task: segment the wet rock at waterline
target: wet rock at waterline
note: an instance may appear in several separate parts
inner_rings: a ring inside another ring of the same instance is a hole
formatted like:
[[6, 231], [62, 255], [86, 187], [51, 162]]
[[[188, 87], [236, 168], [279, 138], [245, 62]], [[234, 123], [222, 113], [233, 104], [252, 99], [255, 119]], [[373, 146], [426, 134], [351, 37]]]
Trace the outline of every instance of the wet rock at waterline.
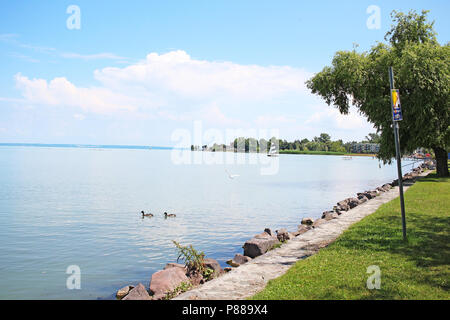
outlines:
[[347, 203], [350, 208], [351, 209], [355, 208], [357, 206], [361, 203], [359, 199], [358, 201], [358, 198], [349, 198]]
[[120, 300], [121, 299], [122, 299], [127, 295], [129, 294], [130, 290], [131, 290], [135, 287], [134, 286], [128, 285], [118, 290], [116, 294], [116, 298]]
[[203, 264], [206, 268], [213, 270], [213, 275], [212, 273], [211, 278], [214, 278], [218, 276], [223, 273], [223, 271], [220, 265], [217, 261], [217, 260], [210, 258], [205, 258]]
[[234, 258], [232, 259], [236, 262], [242, 265], [243, 264], [244, 264], [252, 260], [252, 258], [240, 254], [236, 254]]
[[248, 261], [252, 260], [252, 258], [245, 256], [241, 254], [236, 254], [234, 258], [227, 261], [226, 263], [232, 267], [238, 267], [243, 264], [247, 263]]
[[323, 213], [321, 219], [323, 219], [327, 221], [338, 218], [339, 215], [336, 212], [332, 211], [327, 211]]
[[272, 248], [275, 244], [279, 243], [277, 237], [272, 236], [267, 233], [262, 234], [258, 235], [251, 239], [245, 242], [243, 247], [244, 251], [244, 255], [249, 257], [254, 258], [261, 255], [265, 253]]
[[236, 262], [232, 259], [230, 259], [226, 261], [227, 264], [234, 268], [239, 267], [240, 265], [240, 264]]
[[285, 228], [280, 228], [282, 229], [276, 230], [276, 232], [278, 241], [283, 242], [290, 240], [290, 236], [288, 232]]
[[155, 300], [163, 299], [168, 292], [172, 291], [176, 288], [183, 282], [190, 282], [185, 272], [182, 268], [174, 267], [170, 267], [170, 268], [159, 271], [153, 274], [151, 278], [150, 285], [150, 290]]
[[367, 202], [368, 200], [368, 198], [364, 195], [360, 195], [359, 197], [358, 195], [358, 200], [362, 203]]
[[302, 225], [309, 225], [309, 226], [313, 224], [314, 220], [311, 218], [303, 218], [301, 222]]
[[348, 200], [344, 200], [339, 202], [338, 201], [337, 206], [339, 211], [346, 211], [350, 210], [350, 206], [348, 204]]

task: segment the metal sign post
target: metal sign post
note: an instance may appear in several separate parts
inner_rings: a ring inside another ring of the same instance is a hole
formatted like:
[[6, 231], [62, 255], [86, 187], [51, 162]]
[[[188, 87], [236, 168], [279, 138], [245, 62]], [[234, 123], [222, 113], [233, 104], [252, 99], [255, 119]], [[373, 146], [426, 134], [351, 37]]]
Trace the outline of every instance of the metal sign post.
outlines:
[[394, 89], [394, 79], [393, 68], [389, 66], [389, 72], [391, 95], [392, 115], [396, 154], [399, 187], [402, 221], [403, 238], [406, 242], [407, 238], [406, 233], [406, 221], [404, 200], [403, 191], [402, 171], [401, 166], [400, 142], [399, 135], [399, 121], [402, 121], [402, 114], [400, 100], [399, 90]]

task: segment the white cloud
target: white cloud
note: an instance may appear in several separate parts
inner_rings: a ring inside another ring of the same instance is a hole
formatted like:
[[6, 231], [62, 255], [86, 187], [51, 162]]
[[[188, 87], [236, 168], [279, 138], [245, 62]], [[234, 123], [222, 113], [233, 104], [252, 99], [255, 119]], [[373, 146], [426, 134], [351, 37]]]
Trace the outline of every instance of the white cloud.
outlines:
[[95, 78], [105, 86], [115, 88], [123, 86], [140, 86], [152, 92], [159, 91], [168, 94], [174, 94], [180, 97], [205, 100], [205, 98], [218, 97], [235, 98], [253, 100], [259, 100], [289, 93], [306, 93], [304, 82], [311, 75], [304, 70], [287, 67], [278, 67], [272, 66], [268, 67], [253, 65], [242, 65], [229, 62], [221, 62], [192, 59], [186, 52], [178, 50], [163, 54], [152, 53], [146, 56], [146, 61], [123, 68], [106, 68], [95, 71]]
[[225, 115], [215, 102], [212, 104], [202, 109], [199, 117], [197, 118], [204, 120], [208, 124], [231, 127], [240, 126], [244, 124], [242, 120], [238, 119], [235, 119]]
[[[54, 106], [67, 106], [80, 108], [85, 112], [90, 112], [106, 114], [123, 111], [149, 116], [185, 119], [199, 114], [206, 119], [228, 125], [237, 124], [237, 120], [227, 117], [221, 110], [236, 103], [249, 104], [281, 98], [290, 95], [296, 96], [309, 94], [303, 82], [312, 74], [301, 69], [284, 66], [272, 66], [242, 65], [230, 62], [219, 62], [193, 59], [186, 52], [178, 50], [162, 54], [150, 53], [144, 61], [121, 68], [109, 67], [94, 72], [95, 79], [101, 84], [95, 87], [78, 87], [63, 77], [50, 80], [40, 79], [31, 79], [18, 73], [15, 77], [16, 85], [29, 104], [44, 104]], [[111, 54], [86, 55], [71, 54], [66, 57], [91, 59], [102, 58], [122, 58]], [[204, 105], [211, 109], [206, 110]]]
[[49, 82], [43, 79], [31, 79], [18, 73], [15, 77], [16, 85], [22, 93], [27, 102], [33, 104], [40, 104], [52, 106], [69, 107], [75, 107], [80, 108], [85, 111], [106, 114], [119, 111], [136, 111], [133, 98], [112, 91], [106, 88], [99, 87], [83, 88], [77, 87], [65, 78], [55, 78]]
[[[75, 85], [65, 77], [60, 77], [49, 80], [43, 79], [31, 79], [19, 73], [15, 77], [16, 85], [23, 97], [23, 105], [35, 106], [45, 105], [62, 108], [69, 107], [71, 116], [78, 120], [82, 120], [90, 113], [110, 115], [120, 115], [120, 121], [124, 115], [131, 115], [134, 119], [176, 122], [178, 126], [183, 122], [202, 120], [207, 126], [243, 128], [278, 128], [284, 135], [295, 138], [302, 137], [311, 137], [325, 131], [333, 136], [342, 136], [363, 135], [374, 130], [369, 123], [351, 107], [350, 115], [342, 115], [336, 108], [327, 106], [319, 99], [311, 94], [305, 85], [305, 81], [313, 75], [303, 69], [286, 66], [270, 66], [244, 65], [231, 62], [201, 60], [190, 57], [186, 52], [178, 50], [163, 54], [151, 53], [142, 61], [123, 67], [109, 67], [94, 71], [94, 77], [98, 82], [97, 86], [83, 87]], [[106, 53], [89, 55], [67, 54], [66, 58], [77, 58], [89, 60], [100, 59], [116, 59], [123, 58], [112, 54]], [[164, 128], [168, 130], [174, 127], [165, 124]]]
[[355, 107], [351, 107], [349, 114], [345, 115], [340, 113], [338, 109], [334, 107], [328, 106], [323, 110], [319, 111], [311, 115], [304, 123], [308, 125], [321, 124], [327, 124], [327, 127], [331, 127], [337, 129], [341, 129], [352, 130], [359, 129], [368, 128], [372, 129], [365, 118], [358, 113]]

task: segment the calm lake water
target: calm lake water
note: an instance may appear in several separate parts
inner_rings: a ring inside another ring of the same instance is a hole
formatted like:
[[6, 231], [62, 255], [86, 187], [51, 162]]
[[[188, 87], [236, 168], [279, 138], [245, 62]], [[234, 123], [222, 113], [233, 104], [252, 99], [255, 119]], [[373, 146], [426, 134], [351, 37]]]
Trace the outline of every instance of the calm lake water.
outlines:
[[[177, 254], [171, 240], [176, 240], [183, 244], [191, 244], [226, 267], [225, 261], [240, 253], [244, 242], [267, 227], [273, 230], [284, 227], [293, 232], [304, 216], [319, 217], [323, 211], [331, 209], [335, 203], [358, 192], [374, 188], [396, 179], [396, 165], [384, 166], [370, 157], [354, 157], [350, 161], [337, 156], [280, 155], [278, 173], [274, 175], [260, 175], [260, 165], [248, 163], [253, 155], [231, 155], [247, 163], [230, 165], [177, 165], [172, 162], [170, 150], [91, 149], [84, 148], [0, 147], [0, 299], [113, 299], [116, 290], [123, 286], [140, 282], [148, 286], [151, 274], [163, 268], [166, 263], [176, 261]], [[66, 268], [76, 264], [81, 270], [81, 290], [68, 290]], [[140, 210], [152, 212], [156, 217], [141, 219]], [[163, 219], [163, 211], [177, 214], [175, 219]], [[231, 179], [228, 174], [240, 175]]]

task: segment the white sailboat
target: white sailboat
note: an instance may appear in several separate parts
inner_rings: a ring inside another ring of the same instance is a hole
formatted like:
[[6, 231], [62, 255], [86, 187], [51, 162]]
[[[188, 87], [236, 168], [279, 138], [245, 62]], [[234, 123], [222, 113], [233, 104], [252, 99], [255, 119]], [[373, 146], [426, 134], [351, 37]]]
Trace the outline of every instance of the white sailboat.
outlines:
[[278, 154], [275, 144], [271, 144], [271, 145], [268, 155], [270, 157], [278, 157]]

